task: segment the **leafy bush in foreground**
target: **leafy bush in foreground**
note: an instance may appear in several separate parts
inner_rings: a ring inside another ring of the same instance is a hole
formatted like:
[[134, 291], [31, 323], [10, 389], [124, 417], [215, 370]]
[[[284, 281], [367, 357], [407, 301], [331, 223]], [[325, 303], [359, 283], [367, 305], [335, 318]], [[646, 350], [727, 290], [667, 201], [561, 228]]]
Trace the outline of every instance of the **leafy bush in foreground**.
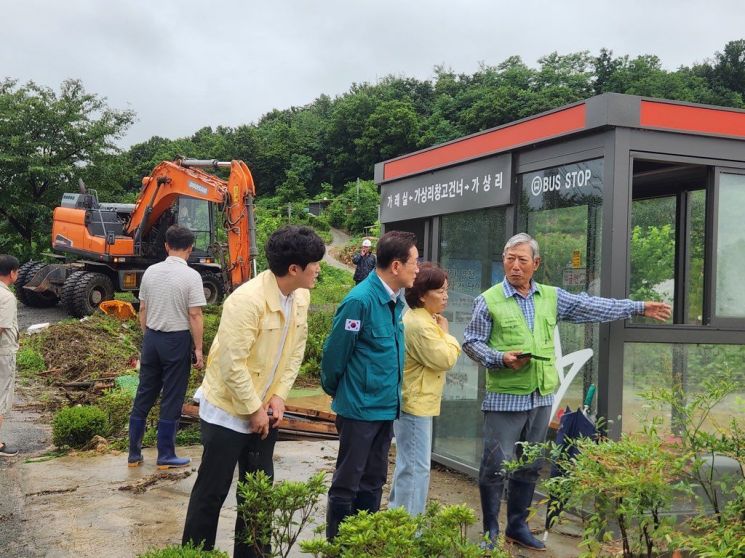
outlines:
[[97, 407], [85, 406], [63, 408], [55, 416], [53, 422], [53, 443], [58, 447], [69, 447], [78, 449], [82, 448], [96, 435], [104, 436], [108, 435], [108, 418], [105, 412]]

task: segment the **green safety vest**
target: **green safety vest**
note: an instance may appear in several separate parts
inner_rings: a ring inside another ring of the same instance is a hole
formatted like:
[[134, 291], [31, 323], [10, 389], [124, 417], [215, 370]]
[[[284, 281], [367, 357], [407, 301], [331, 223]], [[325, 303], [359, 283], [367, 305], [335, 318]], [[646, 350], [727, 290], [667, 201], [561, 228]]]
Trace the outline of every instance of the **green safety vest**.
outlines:
[[537, 291], [534, 295], [535, 316], [533, 331], [529, 330], [525, 316], [514, 297], [507, 298], [504, 293], [503, 284], [499, 283], [486, 291], [483, 295], [493, 322], [488, 344], [491, 348], [502, 352], [518, 350], [550, 359], [545, 361], [531, 359], [529, 364], [518, 370], [508, 368], [488, 369], [485, 388], [490, 392], [526, 395], [538, 389], [541, 395], [553, 394], [559, 383], [558, 375], [555, 365], [555, 356], [553, 334], [557, 321], [557, 288], [536, 283]]

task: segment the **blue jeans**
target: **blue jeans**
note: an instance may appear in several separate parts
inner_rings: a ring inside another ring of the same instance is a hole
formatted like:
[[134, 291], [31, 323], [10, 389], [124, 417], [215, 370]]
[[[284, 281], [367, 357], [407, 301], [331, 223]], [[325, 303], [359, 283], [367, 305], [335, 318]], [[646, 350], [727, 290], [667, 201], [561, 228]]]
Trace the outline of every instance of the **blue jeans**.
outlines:
[[421, 417], [409, 414], [402, 411], [399, 418], [393, 425], [396, 442], [396, 463], [389, 500], [389, 508], [398, 507], [403, 507], [412, 515], [422, 514], [425, 510], [429, 488], [432, 438], [432, 416]]

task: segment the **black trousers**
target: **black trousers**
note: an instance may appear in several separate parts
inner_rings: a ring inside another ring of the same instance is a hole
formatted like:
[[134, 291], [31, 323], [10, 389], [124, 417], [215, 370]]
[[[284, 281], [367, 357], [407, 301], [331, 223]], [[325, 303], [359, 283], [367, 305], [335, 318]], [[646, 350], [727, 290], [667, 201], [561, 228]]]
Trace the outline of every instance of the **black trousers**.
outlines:
[[177, 421], [180, 417], [191, 369], [191, 334], [189, 330], [170, 332], [155, 331], [147, 328], [143, 340], [140, 363], [139, 385], [133, 404], [132, 417], [145, 419], [162, 391], [160, 414], [160, 420]]
[[[195, 484], [192, 491], [187, 512], [182, 544], [191, 542], [196, 545], [202, 543], [204, 550], [213, 550], [215, 543], [219, 514], [230, 488], [236, 464], [238, 464], [240, 480], [244, 480], [246, 473], [262, 470], [273, 479], [273, 452], [279, 430], [271, 429], [268, 437], [263, 441], [258, 434], [244, 434], [216, 425], [200, 421], [203, 449], [202, 459]], [[252, 548], [242, 542], [246, 529], [245, 523], [239, 513], [236, 519], [235, 532], [234, 558], [252, 558], [256, 556]], [[237, 493], [238, 506], [243, 502]]]
[[386, 481], [388, 465], [388, 455], [393, 434], [393, 421], [363, 421], [337, 416], [336, 424], [339, 435], [339, 451], [331, 486], [329, 490], [329, 500], [340, 503], [351, 503], [354, 510], [365, 509], [375, 512], [379, 508], [382, 488]]

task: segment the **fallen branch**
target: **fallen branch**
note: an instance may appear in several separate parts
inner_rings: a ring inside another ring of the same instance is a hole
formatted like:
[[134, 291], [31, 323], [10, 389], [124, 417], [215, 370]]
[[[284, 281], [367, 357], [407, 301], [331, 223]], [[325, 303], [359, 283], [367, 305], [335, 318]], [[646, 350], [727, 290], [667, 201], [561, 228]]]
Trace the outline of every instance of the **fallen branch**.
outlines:
[[27, 497], [42, 496], [68, 493], [76, 491], [80, 487], [75, 485], [75, 487], [63, 489], [54, 489], [41, 491], [33, 493], [29, 493], [25, 495]]
[[136, 494], [140, 494], [145, 492], [152, 486], [162, 481], [177, 481], [186, 478], [192, 474], [192, 470], [184, 470], [177, 472], [173, 472], [163, 471], [155, 473], [132, 483], [123, 485], [117, 489], [121, 491], [130, 491]]

